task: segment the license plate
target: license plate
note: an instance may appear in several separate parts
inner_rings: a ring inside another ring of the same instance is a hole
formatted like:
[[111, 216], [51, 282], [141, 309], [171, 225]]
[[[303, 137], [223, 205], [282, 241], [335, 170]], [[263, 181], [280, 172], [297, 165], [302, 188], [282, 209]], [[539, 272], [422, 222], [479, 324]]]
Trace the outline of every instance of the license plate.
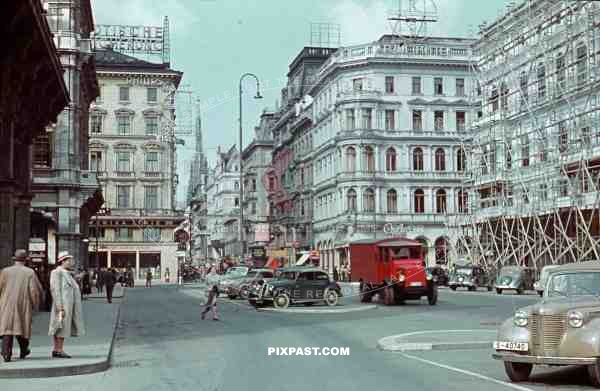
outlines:
[[422, 282], [414, 282], [410, 283], [410, 286], [417, 287], [417, 286], [421, 286], [423, 285]]
[[528, 343], [524, 342], [519, 342], [499, 341], [495, 341], [493, 344], [494, 349], [499, 350], [519, 351], [521, 352], [528, 351]]

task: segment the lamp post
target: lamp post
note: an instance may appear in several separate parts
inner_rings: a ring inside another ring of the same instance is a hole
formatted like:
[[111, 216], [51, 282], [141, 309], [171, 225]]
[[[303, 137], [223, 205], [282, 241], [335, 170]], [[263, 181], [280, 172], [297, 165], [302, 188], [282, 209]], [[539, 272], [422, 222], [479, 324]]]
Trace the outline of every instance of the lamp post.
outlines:
[[240, 77], [239, 84], [239, 149], [240, 147], [239, 156], [240, 156], [239, 163], [239, 204], [240, 214], [238, 231], [239, 229], [239, 238], [241, 254], [240, 255], [240, 263], [242, 262], [245, 252], [244, 233], [243, 216], [244, 218], [243, 209], [244, 184], [243, 179], [243, 160], [242, 156], [243, 148], [243, 129], [242, 114], [243, 112], [242, 107], [243, 99], [242, 101], [243, 90], [242, 86], [243, 80], [247, 77], [253, 77], [256, 81], [257, 91], [255, 99], [261, 99], [262, 97], [260, 93], [260, 83], [258, 78], [255, 74], [249, 73], [245, 73]]

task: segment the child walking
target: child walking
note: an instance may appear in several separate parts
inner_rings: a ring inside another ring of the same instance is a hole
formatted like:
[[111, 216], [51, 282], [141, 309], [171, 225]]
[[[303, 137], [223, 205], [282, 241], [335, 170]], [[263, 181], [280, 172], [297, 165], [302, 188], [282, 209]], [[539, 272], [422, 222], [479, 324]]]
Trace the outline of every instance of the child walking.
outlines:
[[204, 319], [207, 313], [212, 310], [213, 320], [217, 321], [219, 320], [217, 310], [217, 297], [219, 293], [218, 288], [215, 284], [209, 292], [207, 303], [204, 310], [201, 315], [201, 318]]

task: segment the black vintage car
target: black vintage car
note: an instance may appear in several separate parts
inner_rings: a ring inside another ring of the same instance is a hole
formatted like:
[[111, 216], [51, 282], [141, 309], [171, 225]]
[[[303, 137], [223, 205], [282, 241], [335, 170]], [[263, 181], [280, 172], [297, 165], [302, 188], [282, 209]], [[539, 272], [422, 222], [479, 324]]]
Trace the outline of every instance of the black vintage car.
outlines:
[[470, 291], [476, 291], [478, 287], [485, 287], [490, 292], [493, 288], [493, 277], [490, 276], [487, 270], [480, 266], [468, 264], [470, 265], [463, 265], [454, 267], [450, 274], [448, 285], [452, 290], [462, 287], [466, 288]]
[[332, 281], [327, 273], [320, 269], [316, 268], [286, 268], [284, 269], [279, 269], [275, 279], [258, 286], [256, 290], [250, 293], [248, 299], [250, 304], [257, 307], [272, 303], [275, 308], [286, 308], [291, 304], [299, 303], [307, 305], [311, 305], [315, 303], [323, 302], [330, 306], [334, 306], [338, 304], [339, 299], [342, 295], [341, 288], [336, 282]]
[[429, 267], [428, 266], [427, 270], [434, 278], [434, 280], [438, 286], [447, 286], [449, 278], [448, 273], [446, 269], [438, 265], [437, 266]]

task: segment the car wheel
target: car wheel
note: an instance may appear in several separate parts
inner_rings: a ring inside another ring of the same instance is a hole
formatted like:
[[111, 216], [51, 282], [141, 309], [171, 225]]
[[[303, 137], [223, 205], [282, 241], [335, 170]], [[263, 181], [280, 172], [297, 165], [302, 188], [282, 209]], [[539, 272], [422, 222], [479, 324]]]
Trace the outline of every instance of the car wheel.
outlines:
[[508, 362], [504, 362], [505, 371], [510, 380], [514, 382], [523, 382], [528, 380], [533, 368], [533, 365], [529, 363], [520, 363], [510, 362], [506, 361]]
[[523, 287], [520, 287], [516, 289], [516, 293], [519, 295], [521, 295], [525, 292], [524, 291]]
[[438, 295], [438, 291], [437, 287], [433, 287], [431, 292], [428, 296], [428, 301], [429, 305], [436, 305], [437, 303]]
[[243, 299], [247, 299], [249, 296], [249, 291], [248, 287], [244, 286], [240, 288], [240, 297]]
[[232, 300], [234, 300], [236, 297], [236, 295], [230, 294], [228, 294], [228, 298]]
[[335, 306], [337, 305], [339, 300], [339, 296], [337, 292], [335, 290], [327, 288], [324, 293], [325, 303], [329, 306]]
[[278, 309], [284, 309], [289, 307], [290, 302], [290, 298], [288, 294], [286, 293], [280, 293], [274, 298], [273, 303], [274, 307]]
[[468, 289], [470, 291], [475, 291], [478, 289], [474, 286], [469, 286]]
[[587, 368], [589, 377], [591, 382], [594, 387], [599, 388], [600, 388], [600, 364], [596, 363], [597, 364], [588, 365]]
[[450, 289], [454, 291], [456, 291], [457, 287], [455, 286], [450, 286]]
[[496, 288], [496, 293], [498, 294], [502, 294], [502, 289], [498, 288]]

